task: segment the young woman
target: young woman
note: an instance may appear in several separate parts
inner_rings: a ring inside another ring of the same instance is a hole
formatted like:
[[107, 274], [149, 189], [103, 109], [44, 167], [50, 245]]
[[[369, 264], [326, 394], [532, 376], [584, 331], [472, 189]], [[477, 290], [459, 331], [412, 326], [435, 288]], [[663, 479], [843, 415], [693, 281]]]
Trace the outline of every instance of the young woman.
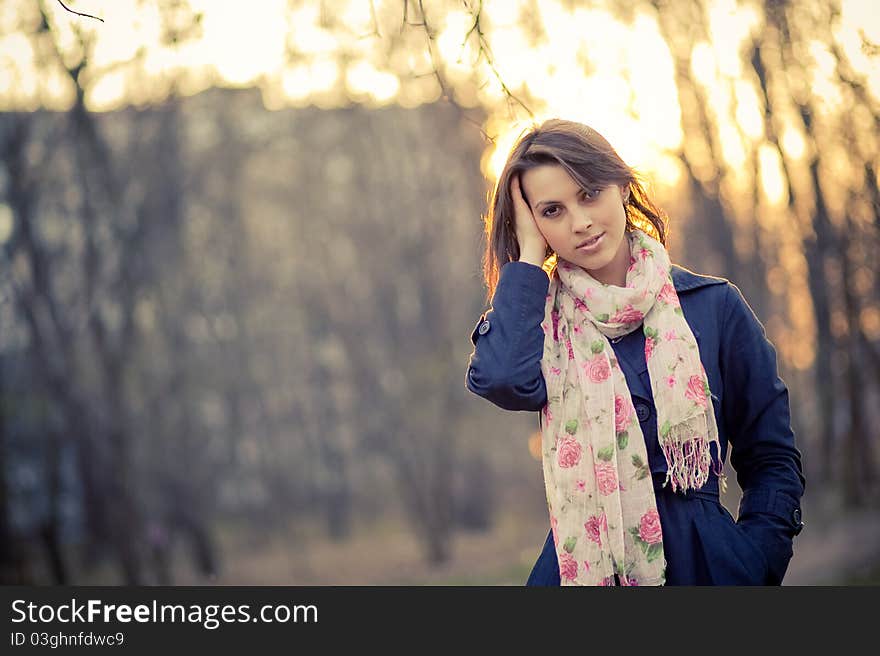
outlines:
[[[540, 411], [543, 471], [551, 531], [526, 585], [779, 585], [793, 553], [792, 542], [802, 527], [800, 503], [806, 482], [791, 426], [788, 390], [777, 374], [776, 351], [737, 286], [725, 279], [695, 273], [668, 260], [666, 219], [614, 149], [595, 130], [575, 122], [552, 119], [524, 134], [513, 147], [495, 188], [486, 222], [485, 278], [492, 306], [476, 323], [466, 381], [467, 389], [506, 410]], [[728, 445], [742, 495], [736, 521], [719, 501], [719, 479]]]

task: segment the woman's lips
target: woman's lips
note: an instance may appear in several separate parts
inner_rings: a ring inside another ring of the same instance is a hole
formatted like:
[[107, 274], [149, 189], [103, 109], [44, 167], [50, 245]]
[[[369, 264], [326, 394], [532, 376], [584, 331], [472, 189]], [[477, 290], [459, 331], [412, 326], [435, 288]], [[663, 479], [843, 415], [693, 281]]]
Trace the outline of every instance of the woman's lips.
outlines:
[[578, 247], [577, 250], [581, 252], [589, 253], [597, 250], [603, 241], [605, 233], [601, 233], [597, 239], [590, 243], [586, 245]]

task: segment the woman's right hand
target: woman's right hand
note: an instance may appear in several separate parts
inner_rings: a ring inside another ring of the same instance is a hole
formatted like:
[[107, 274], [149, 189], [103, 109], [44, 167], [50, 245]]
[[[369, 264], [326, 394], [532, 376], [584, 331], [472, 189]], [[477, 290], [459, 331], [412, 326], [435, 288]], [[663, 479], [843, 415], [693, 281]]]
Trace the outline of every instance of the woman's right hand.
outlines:
[[533, 214], [521, 191], [519, 175], [513, 175], [510, 182], [515, 214], [515, 229], [517, 241], [520, 249], [520, 258], [526, 255], [539, 259], [543, 262], [548, 245], [538, 227]]

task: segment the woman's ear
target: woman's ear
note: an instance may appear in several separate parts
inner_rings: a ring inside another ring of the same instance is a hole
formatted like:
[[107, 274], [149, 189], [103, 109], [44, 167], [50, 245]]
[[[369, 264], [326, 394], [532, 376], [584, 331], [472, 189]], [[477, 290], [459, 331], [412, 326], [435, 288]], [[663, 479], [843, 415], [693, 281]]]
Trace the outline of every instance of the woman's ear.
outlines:
[[622, 202], [625, 204], [629, 201], [630, 189], [628, 184], [626, 185], [621, 185], [621, 192]]

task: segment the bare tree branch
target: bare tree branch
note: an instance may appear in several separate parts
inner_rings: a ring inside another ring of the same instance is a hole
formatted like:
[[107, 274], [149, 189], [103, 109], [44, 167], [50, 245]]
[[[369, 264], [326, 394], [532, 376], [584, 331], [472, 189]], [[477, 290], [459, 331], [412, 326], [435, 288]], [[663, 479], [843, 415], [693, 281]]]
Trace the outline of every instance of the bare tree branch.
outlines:
[[[487, 40], [482, 30], [481, 21], [483, 6], [483, 1], [479, 0], [479, 6], [475, 13], [471, 14], [474, 20], [473, 24], [468, 32], [465, 36], [465, 41], [469, 38], [472, 33], [476, 32], [479, 47], [477, 61], [479, 61], [480, 56], [485, 57], [486, 61], [502, 88], [505, 94], [512, 100], [519, 104], [528, 114], [530, 118], [534, 119], [534, 113], [525, 103], [512, 93], [503, 80], [497, 69]], [[470, 12], [470, 8], [466, 2], [465, 5]]]
[[75, 11], [66, 6], [62, 0], [57, 0], [60, 5], [68, 12], [76, 15], [91, 18], [103, 22], [105, 21], [101, 18], [88, 14], [80, 12]]

